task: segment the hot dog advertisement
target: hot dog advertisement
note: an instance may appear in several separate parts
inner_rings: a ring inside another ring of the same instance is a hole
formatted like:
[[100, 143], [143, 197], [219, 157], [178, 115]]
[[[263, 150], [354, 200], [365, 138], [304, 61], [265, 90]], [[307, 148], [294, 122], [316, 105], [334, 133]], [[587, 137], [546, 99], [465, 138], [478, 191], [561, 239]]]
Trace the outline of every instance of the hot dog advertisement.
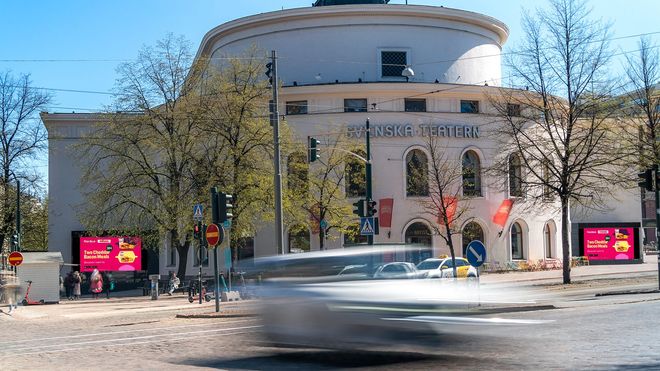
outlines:
[[634, 228], [584, 228], [584, 254], [591, 260], [634, 260], [635, 245]]
[[80, 237], [80, 263], [82, 272], [90, 272], [97, 268], [100, 271], [134, 271], [141, 270], [141, 241], [139, 237]]

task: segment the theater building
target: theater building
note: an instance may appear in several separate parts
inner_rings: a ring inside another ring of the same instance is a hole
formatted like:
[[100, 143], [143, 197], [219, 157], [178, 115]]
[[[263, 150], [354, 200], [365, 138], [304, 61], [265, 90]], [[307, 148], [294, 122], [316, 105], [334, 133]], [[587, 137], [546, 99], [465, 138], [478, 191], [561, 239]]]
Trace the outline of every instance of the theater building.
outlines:
[[[460, 163], [471, 177], [462, 190], [470, 211], [459, 222], [466, 236], [482, 240], [487, 247], [489, 261], [535, 260], [561, 257], [559, 209], [555, 200], [549, 200], [547, 207], [529, 209], [518, 207], [522, 202], [515, 184], [505, 179], [492, 179], [484, 170], [509, 150], [500, 146], [493, 136], [492, 117], [494, 110], [488, 103], [488, 96], [496, 94], [502, 82], [500, 53], [509, 33], [507, 26], [497, 19], [473, 12], [434, 6], [382, 4], [388, 1], [317, 1], [315, 6], [259, 14], [230, 21], [209, 31], [201, 42], [197, 57], [228, 57], [240, 55], [255, 47], [265, 52], [275, 50], [278, 56], [278, 76], [282, 84], [279, 110], [300, 141], [338, 131], [358, 141], [363, 139], [365, 121], [370, 119], [373, 175], [373, 199], [389, 207], [391, 221], [381, 225], [375, 243], [414, 243], [424, 247], [414, 254], [396, 258], [415, 261], [449, 252], [442, 238], [433, 233], [434, 219], [422, 209], [418, 201], [428, 195], [428, 188], [411, 186], [408, 178], [414, 170], [428, 166], [429, 154], [424, 145], [426, 136], [436, 136], [446, 146], [446, 157]], [[79, 127], [94, 118], [88, 115], [70, 114], [47, 114], [43, 117], [50, 134], [57, 132], [66, 135], [50, 139], [50, 183], [51, 231], [49, 242], [51, 251], [63, 251], [64, 260], [70, 259], [71, 232], [82, 228], [70, 206], [81, 197], [76, 184], [78, 174], [67, 147], [79, 137]], [[619, 222], [640, 222], [639, 195], [622, 195], [614, 211], [598, 217], [596, 221]], [[316, 231], [289, 233], [293, 229], [285, 221], [284, 242], [286, 251], [295, 252], [320, 249]], [[255, 257], [277, 254], [273, 226], [266, 226], [255, 234], [253, 241]], [[494, 216], [507, 200], [514, 205], [505, 221], [493, 222]], [[351, 241], [345, 236], [333, 235], [324, 245], [328, 248], [340, 248]], [[160, 270], [165, 272], [176, 254], [165, 250], [160, 254]], [[347, 183], [347, 195], [354, 202], [360, 195]], [[591, 215], [576, 213], [573, 222], [590, 221]], [[457, 234], [454, 246], [464, 246], [469, 240]], [[519, 171], [515, 158], [511, 158], [512, 171]], [[282, 159], [285, 172], [287, 159]], [[574, 229], [574, 245], [578, 242]], [[509, 184], [505, 188], [494, 184]]]

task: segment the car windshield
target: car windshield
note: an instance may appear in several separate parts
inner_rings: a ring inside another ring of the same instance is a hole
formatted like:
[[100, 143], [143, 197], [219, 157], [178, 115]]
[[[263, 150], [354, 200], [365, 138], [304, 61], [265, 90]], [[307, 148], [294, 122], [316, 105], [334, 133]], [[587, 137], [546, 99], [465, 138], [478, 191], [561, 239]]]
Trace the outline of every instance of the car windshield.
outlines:
[[418, 264], [417, 267], [418, 270], [426, 270], [437, 269], [439, 266], [441, 262], [440, 260], [435, 260], [431, 261], [424, 261]]

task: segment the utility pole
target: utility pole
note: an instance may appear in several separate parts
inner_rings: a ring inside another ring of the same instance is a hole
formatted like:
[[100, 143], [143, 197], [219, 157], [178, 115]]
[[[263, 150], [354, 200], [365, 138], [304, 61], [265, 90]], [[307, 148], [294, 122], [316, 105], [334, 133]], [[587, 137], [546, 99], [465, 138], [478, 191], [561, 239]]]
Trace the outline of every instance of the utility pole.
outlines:
[[285, 254], [283, 243], [283, 224], [282, 201], [282, 180], [280, 160], [280, 141], [279, 128], [280, 120], [278, 98], [277, 56], [275, 49], [271, 53], [271, 62], [268, 64], [272, 74], [267, 73], [271, 80], [272, 94], [272, 101], [270, 105], [270, 121], [273, 128], [274, 151], [275, 189], [275, 230], [277, 247], [281, 254]]
[[[21, 251], [21, 220], [20, 197], [21, 193], [20, 186], [20, 179], [19, 181], [16, 177], [17, 187], [16, 210], [16, 228], [17, 240], [16, 251]], [[657, 192], [656, 194], [656, 200], [657, 198]]]
[[[366, 199], [368, 204], [372, 199], [372, 176], [370, 144], [370, 121], [367, 117], [366, 124], [366, 163], [365, 167], [366, 179]], [[373, 234], [367, 236], [367, 245], [374, 245], [374, 239]]]

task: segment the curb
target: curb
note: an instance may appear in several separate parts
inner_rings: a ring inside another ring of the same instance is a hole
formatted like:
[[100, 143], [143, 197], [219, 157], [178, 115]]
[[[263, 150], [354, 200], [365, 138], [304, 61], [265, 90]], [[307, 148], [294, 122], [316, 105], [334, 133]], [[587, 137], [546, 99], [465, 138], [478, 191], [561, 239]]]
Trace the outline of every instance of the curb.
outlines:
[[643, 294], [647, 294], [660, 293], [660, 290], [656, 289], [644, 289], [640, 290], [627, 290], [617, 291], [598, 293], [595, 294], [595, 297], [611, 296], [618, 295], [622, 295]]
[[232, 311], [221, 311], [219, 312], [206, 313], [194, 314], [177, 314], [174, 318], [195, 319], [199, 319], [220, 318], [233, 318], [250, 317], [254, 317], [257, 315], [254, 313], [244, 313]]

